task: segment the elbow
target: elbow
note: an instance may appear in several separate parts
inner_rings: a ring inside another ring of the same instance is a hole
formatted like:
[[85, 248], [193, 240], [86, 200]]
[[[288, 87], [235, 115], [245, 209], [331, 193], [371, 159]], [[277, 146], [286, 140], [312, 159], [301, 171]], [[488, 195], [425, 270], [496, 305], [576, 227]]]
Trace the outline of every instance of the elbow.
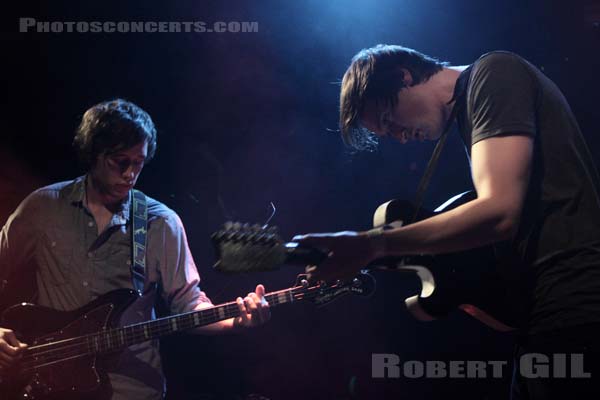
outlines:
[[518, 230], [519, 226], [519, 214], [513, 211], [513, 212], [510, 211], [503, 214], [497, 218], [496, 223], [493, 230], [495, 235], [494, 241], [503, 241], [512, 239], [516, 234]]
[[496, 196], [483, 200], [483, 206], [487, 215], [485, 219], [485, 229], [487, 233], [487, 240], [491, 242], [498, 242], [512, 239], [516, 234], [519, 228], [521, 212], [521, 201], [516, 201], [514, 197], [500, 196]]

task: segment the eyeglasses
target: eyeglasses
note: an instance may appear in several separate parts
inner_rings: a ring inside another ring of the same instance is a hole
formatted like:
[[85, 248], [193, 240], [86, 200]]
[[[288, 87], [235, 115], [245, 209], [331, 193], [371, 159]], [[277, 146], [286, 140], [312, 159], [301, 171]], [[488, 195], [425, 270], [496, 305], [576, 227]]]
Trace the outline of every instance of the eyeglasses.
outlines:
[[131, 167], [135, 173], [137, 173], [142, 170], [145, 160], [132, 160], [125, 156], [113, 155], [107, 155], [105, 158], [107, 165], [111, 168], [117, 170], [121, 173], [125, 172]]

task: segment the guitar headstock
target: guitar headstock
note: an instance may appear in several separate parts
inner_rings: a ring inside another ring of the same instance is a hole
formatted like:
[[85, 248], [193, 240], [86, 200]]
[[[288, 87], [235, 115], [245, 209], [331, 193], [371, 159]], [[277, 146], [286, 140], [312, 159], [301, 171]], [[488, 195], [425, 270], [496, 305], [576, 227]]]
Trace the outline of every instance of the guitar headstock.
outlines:
[[218, 260], [214, 266], [217, 271], [229, 273], [240, 273], [254, 271], [266, 271], [276, 269], [286, 261], [286, 251], [282, 241], [277, 232], [277, 228], [257, 225], [244, 224], [237, 222], [227, 222], [220, 230], [214, 233], [211, 237]]
[[298, 275], [296, 283], [296, 287], [293, 292], [295, 300], [306, 300], [320, 306], [327, 304], [346, 294], [352, 294], [367, 297], [374, 293], [376, 286], [375, 279], [369, 273], [362, 272], [350, 280], [336, 282], [331, 284], [327, 284], [323, 282], [315, 285], [310, 285], [306, 275]]

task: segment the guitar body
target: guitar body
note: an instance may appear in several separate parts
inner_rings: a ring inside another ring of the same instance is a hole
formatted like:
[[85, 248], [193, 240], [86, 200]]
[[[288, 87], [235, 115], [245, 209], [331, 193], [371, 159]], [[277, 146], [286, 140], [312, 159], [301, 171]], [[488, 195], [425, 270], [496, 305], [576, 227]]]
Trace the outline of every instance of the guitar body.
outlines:
[[[136, 291], [128, 289], [119, 289], [106, 294], [78, 310], [65, 312], [23, 303], [8, 308], [2, 315], [0, 326], [12, 329], [20, 340], [28, 344], [14, 374], [0, 381], [1, 400], [34, 399], [43, 400], [107, 399], [113, 393], [105, 374], [123, 360], [119, 357], [123, 350], [137, 344], [240, 316], [239, 305], [234, 301], [202, 309], [161, 318], [145, 320], [143, 310], [151, 309], [155, 296], [138, 296]], [[347, 294], [369, 296], [375, 289], [374, 279], [369, 274], [361, 273], [348, 282], [337, 282], [329, 285], [321, 284], [311, 285], [305, 275], [299, 275], [293, 287], [265, 294], [264, 298], [271, 307], [301, 301], [308, 301], [321, 306]]]
[[[69, 312], [57, 311], [49, 308], [23, 303], [13, 306], [3, 312], [1, 326], [9, 328], [16, 332], [18, 338], [30, 347], [59, 342], [63, 340], [95, 333], [118, 325], [121, 314], [139, 297], [133, 290], [119, 289], [108, 293], [79, 309]], [[21, 365], [22, 370], [13, 379], [9, 379], [1, 385], [2, 399], [12, 400], [17, 399], [76, 399], [91, 398], [94, 391], [100, 388], [104, 378], [102, 364], [96, 356], [76, 355], [81, 345], [71, 346], [58, 353], [62, 359], [58, 362], [56, 352], [40, 353], [33, 359], [26, 360], [27, 353], [25, 353]], [[37, 367], [31, 371], [26, 368], [30, 362], [35, 362]], [[69, 360], [69, 351], [75, 355]]]
[[[490, 245], [460, 252], [430, 256], [410, 256], [402, 258], [399, 263], [398, 258], [379, 260], [375, 263], [416, 274], [420, 279], [422, 288], [421, 292], [406, 299], [405, 304], [413, 316], [420, 320], [426, 321], [441, 318], [457, 308], [463, 310], [483, 323], [498, 331], [509, 331], [522, 326], [527, 314], [528, 304], [526, 300], [527, 282], [525, 275], [518, 265], [506, 264], [498, 265], [495, 247]], [[407, 201], [393, 200], [380, 206], [374, 216], [374, 225], [394, 227], [403, 225], [403, 221], [411, 221], [415, 208]], [[466, 192], [451, 199], [433, 212], [424, 211], [419, 213], [417, 221], [458, 206], [475, 198], [474, 192]]]

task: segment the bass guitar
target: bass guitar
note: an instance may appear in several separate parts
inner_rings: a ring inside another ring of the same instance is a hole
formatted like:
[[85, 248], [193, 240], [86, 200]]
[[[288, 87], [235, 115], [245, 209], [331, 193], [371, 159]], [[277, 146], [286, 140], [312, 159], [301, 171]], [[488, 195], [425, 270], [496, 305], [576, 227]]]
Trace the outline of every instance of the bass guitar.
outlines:
[[[134, 290], [120, 289], [108, 293], [79, 309], [68, 312], [58, 311], [48, 308], [25, 303], [12, 306], [3, 312], [1, 326], [12, 329], [20, 340], [28, 345], [14, 374], [5, 378], [0, 385], [1, 400], [30, 399], [85, 399], [99, 387], [104, 378], [103, 359], [109, 358], [129, 346], [175, 333], [182, 332], [230, 318], [240, 316], [237, 302], [230, 302], [204, 309], [130, 325], [122, 326], [122, 317], [128, 309], [135, 308], [135, 304], [143, 299]], [[349, 282], [337, 282], [331, 285], [310, 285], [303, 275], [298, 276], [296, 284], [290, 288], [266, 294], [264, 297], [272, 307], [304, 300], [323, 305], [347, 293], [368, 296], [376, 289], [373, 278], [367, 274], [360, 274]]]

